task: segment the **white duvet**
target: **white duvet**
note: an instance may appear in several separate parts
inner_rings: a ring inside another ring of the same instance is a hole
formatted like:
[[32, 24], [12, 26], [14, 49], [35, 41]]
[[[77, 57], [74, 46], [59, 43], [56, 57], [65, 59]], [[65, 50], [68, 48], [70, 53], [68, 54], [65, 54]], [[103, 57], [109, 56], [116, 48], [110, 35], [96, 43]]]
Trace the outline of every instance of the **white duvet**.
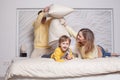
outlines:
[[23, 60], [16, 60], [12, 62], [8, 69], [6, 73], [6, 79], [4, 80], [7, 80], [14, 77], [20, 77], [18, 76], [22, 77], [41, 78], [55, 78], [76, 77], [86, 76], [100, 74], [110, 73], [117, 72], [119, 73], [120, 71], [120, 57], [116, 58], [114, 57], [110, 57], [112, 58], [99, 58], [88, 60], [90, 59], [78, 59], [78, 58], [64, 62], [56, 62], [52, 59], [46, 58], [31, 58]]

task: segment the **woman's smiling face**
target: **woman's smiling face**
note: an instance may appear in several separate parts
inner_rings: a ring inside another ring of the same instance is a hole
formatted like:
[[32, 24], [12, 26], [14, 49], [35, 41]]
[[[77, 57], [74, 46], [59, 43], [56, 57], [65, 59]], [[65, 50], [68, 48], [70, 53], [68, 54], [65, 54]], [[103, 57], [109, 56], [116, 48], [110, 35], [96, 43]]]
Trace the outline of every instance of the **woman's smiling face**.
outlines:
[[82, 43], [86, 40], [85, 39], [81, 31], [80, 31], [77, 36], [77, 39], [76, 39], [78, 43]]

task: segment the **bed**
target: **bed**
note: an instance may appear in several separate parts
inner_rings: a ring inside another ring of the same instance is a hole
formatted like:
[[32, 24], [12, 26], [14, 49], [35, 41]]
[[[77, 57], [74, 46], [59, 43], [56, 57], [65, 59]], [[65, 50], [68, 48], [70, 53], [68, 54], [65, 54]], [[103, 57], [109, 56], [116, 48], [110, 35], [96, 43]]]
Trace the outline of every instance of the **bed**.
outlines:
[[48, 58], [30, 58], [19, 60], [13, 60], [6, 73], [5, 80], [111, 80], [115, 79], [116, 80], [120, 79], [120, 57], [109, 57], [105, 58], [87, 59], [83, 59], [75, 58], [75, 59], [63, 62], [56, 62], [52, 59]]

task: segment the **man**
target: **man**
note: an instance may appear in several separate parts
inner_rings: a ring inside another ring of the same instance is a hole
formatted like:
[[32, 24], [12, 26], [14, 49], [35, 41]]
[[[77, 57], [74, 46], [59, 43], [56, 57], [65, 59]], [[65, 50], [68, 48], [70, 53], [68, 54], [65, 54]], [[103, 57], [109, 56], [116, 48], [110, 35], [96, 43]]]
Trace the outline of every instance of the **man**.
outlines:
[[48, 19], [47, 16], [47, 14], [49, 10], [50, 6], [47, 7], [42, 10], [38, 12], [38, 15], [33, 25], [34, 29], [34, 49], [31, 55], [31, 58], [42, 56], [44, 54], [50, 53], [51, 49], [50, 51], [50, 46], [48, 44], [48, 34], [50, 23], [52, 19], [53, 18]]

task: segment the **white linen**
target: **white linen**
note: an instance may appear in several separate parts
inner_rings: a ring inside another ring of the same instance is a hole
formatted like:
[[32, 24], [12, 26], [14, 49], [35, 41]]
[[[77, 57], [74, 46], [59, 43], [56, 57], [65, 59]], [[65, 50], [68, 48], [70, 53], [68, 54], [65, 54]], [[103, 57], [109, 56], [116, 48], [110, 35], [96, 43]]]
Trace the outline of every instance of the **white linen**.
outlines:
[[81, 77], [67, 78], [54, 79], [50, 79], [36, 78], [20, 78], [20, 77], [9, 79], [12, 80], [119, 80], [120, 78], [120, 74], [114, 73], [112, 74], [98, 75], [93, 76], [89, 76], [85, 77], [87, 76]]
[[64, 62], [56, 62], [52, 59], [46, 58], [33, 58], [22, 60], [15, 61], [17, 60], [15, 60], [11, 65], [10, 67], [9, 65], [8, 71], [7, 71], [5, 80], [9, 80], [7, 79], [17, 76], [25, 77], [29, 77], [33, 78], [31, 77], [44, 78], [42, 79], [47, 78], [57, 78], [74, 77], [78, 77], [92, 75], [108, 73], [116, 72], [120, 72], [120, 58], [110, 57], [112, 58], [99, 58], [88, 60], [90, 59], [75, 59]]

